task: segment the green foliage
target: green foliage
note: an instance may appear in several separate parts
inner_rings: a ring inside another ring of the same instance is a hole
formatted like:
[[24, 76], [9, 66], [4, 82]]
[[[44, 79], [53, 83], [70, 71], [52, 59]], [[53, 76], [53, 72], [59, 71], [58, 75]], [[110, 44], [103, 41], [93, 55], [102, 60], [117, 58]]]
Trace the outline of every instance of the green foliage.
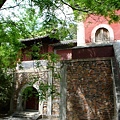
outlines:
[[21, 29], [21, 38], [24, 38], [22, 39], [27, 38], [32, 38], [38, 36], [39, 36], [41, 31], [40, 30], [40, 26], [41, 24], [39, 22], [39, 17], [40, 17], [39, 13], [36, 12], [35, 8], [29, 7], [31, 8], [23, 8], [25, 9], [24, 13], [23, 10], [20, 16], [19, 15], [19, 20], [17, 22], [17, 26], [20, 31]]
[[18, 40], [20, 37], [20, 33], [18, 32], [20, 32], [17, 28], [14, 21], [13, 20], [12, 21], [10, 17], [4, 18], [1, 16], [0, 19], [0, 92], [1, 90], [0, 95], [0, 104], [2, 104], [8, 102], [11, 98], [13, 91], [13, 71], [15, 71], [15, 69], [16, 65], [21, 53], [20, 54], [20, 50], [22, 46], [20, 42]]
[[41, 11], [47, 10], [46, 14], [49, 15], [48, 13], [51, 13], [55, 11], [55, 9], [59, 9], [63, 4], [68, 6], [72, 8], [74, 12], [75, 18], [77, 18], [79, 16], [83, 15], [83, 13], [92, 14], [90, 13], [95, 14], [102, 15], [106, 17], [110, 17], [111, 21], [115, 22], [120, 20], [119, 15], [116, 14], [115, 11], [120, 9], [120, 4], [119, 0], [104, 0], [106, 1], [100, 0], [96, 0], [98, 1], [92, 0], [79, 0], [81, 1], [75, 0], [52, 0], [54, 1], [48, 0], [44, 0], [44, 2], [41, 0], [32, 0], [35, 4], [36, 5], [40, 7]]
[[18, 59], [19, 58], [21, 53], [20, 52], [21, 47], [22, 47], [20, 42], [17, 40], [20, 38], [20, 34], [18, 29], [16, 27], [14, 23], [10, 18], [10, 17], [5, 18], [1, 17], [0, 20], [0, 92], [1, 90], [0, 95], [0, 103], [3, 104], [4, 102], [8, 102], [8, 100], [10, 100], [13, 90], [12, 87], [13, 89], [13, 72], [15, 69]]
[[18, 52], [19, 48], [18, 50], [19, 46], [19, 44], [17, 49], [17, 46], [14, 45], [9, 43], [10, 42], [5, 43], [7, 42], [3, 42], [2, 44], [1, 42], [0, 51], [1, 51], [0, 54], [0, 67], [3, 68], [7, 69], [10, 68], [12, 69], [15, 68], [17, 61], [17, 60], [19, 56]]
[[[11, 29], [16, 32], [12, 33], [17, 37], [22, 39], [27, 38], [35, 37], [43, 35], [49, 35], [54, 38], [60, 39], [60, 40], [76, 38], [76, 36], [74, 32], [72, 31], [73, 27], [70, 26], [74, 26], [74, 22], [79, 19], [79, 16], [84, 16], [87, 14], [93, 14], [102, 15], [106, 17], [110, 17], [110, 23], [119, 21], [120, 17], [115, 11], [120, 9], [120, 4], [119, 0], [104, 0], [106, 1], [100, 0], [96, 0], [98, 1], [92, 0], [79, 0], [81, 1], [75, 0], [29, 0], [30, 1], [25, 0], [20, 3], [18, 2], [20, 1], [15, 0], [17, 5], [19, 6], [19, 14], [15, 11], [12, 12], [12, 17], [13, 17], [18, 20], [12, 20], [12, 22], [10, 17], [5, 18], [7, 19], [5, 20], [1, 20], [1, 23], [11, 23], [8, 25], [15, 26]], [[72, 13], [66, 12], [67, 6], [69, 6], [69, 10], [68, 11], [72, 9], [73, 11]], [[68, 17], [67, 14], [74, 14], [74, 18], [73, 15]], [[3, 35], [7, 34], [5, 33], [6, 34], [1, 34]], [[70, 18], [73, 17], [72, 19]]]
[[[21, 53], [20, 50], [22, 46], [20, 42], [20, 39], [31, 38], [37, 37], [43, 35], [48, 35], [51, 37], [56, 38], [61, 40], [68, 39], [72, 39], [76, 38], [76, 24], [74, 24], [74, 23], [77, 19], [78, 21], [80, 16], [84, 16], [87, 14], [93, 14], [102, 15], [110, 18], [110, 23], [113, 22], [118, 22], [120, 19], [120, 17], [115, 11], [120, 9], [120, 4], [119, 0], [87, 0], [30, 0], [25, 3], [24, 4], [25, 0], [20, 3], [17, 3], [20, 1], [14, 0], [19, 8], [19, 13], [15, 10], [11, 13], [9, 8], [8, 10], [11, 14], [7, 16], [7, 17], [2, 14], [1, 13], [0, 20], [0, 73], [1, 71], [0, 80], [3, 82], [0, 82], [0, 91], [2, 91], [1, 95], [0, 100], [3, 101], [7, 100], [9, 97], [8, 93], [11, 93], [11, 87], [13, 84], [12, 80], [11, 75], [8, 74], [10, 70], [14, 71], [19, 58], [21, 57]], [[48, 70], [52, 70], [52, 74], [55, 79], [60, 77], [59, 73], [54, 70], [56, 69], [54, 65], [59, 61], [59, 57], [56, 55], [52, 53], [43, 54], [43, 55], [38, 54], [39, 50], [36, 46], [32, 46], [32, 50], [34, 57], [38, 58], [43, 58], [47, 60], [48, 60]], [[65, 8], [63, 7], [64, 5], [69, 6], [73, 11], [74, 17], [71, 19], [67, 17], [68, 12], [65, 12]], [[44, 85], [40, 87], [46, 88], [45, 93], [50, 86]], [[37, 66], [38, 68], [41, 66], [38, 62]], [[38, 78], [34, 78], [34, 82], [38, 80]], [[44, 92], [42, 94], [46, 95]], [[13, 9], [15, 9], [14, 6]], [[0, 12], [2, 11], [1, 9]]]
[[5, 114], [9, 111], [10, 101], [13, 94], [13, 88], [14, 90], [13, 85], [13, 74], [11, 73], [8, 74], [5, 70], [1, 69], [0, 70], [0, 117], [1, 115], [1, 114]]
[[0, 106], [3, 104], [7, 103], [6, 102], [10, 100], [13, 90], [13, 78], [12, 73], [10, 73], [8, 74], [4, 69], [0, 69]]
[[[63, 4], [58, 0], [37, 0], [31, 0], [27, 1], [27, 5], [25, 4], [26, 2], [26, 0], [24, 0], [20, 5], [18, 0], [17, 2], [15, 3], [19, 5], [19, 8], [15, 9], [16, 10], [14, 11], [19, 10], [19, 13], [18, 11], [16, 12], [12, 11], [12, 15], [10, 15], [9, 19], [11, 20], [11, 23], [13, 23], [16, 32], [15, 35], [17, 33], [20, 39], [37, 37], [39, 36], [48, 35], [51, 37], [63, 40], [63, 39], [67, 37], [69, 33], [69, 22], [71, 22], [71, 20], [66, 20], [66, 18], [68, 19], [65, 12], [64, 12], [63, 8]], [[5, 21], [9, 18], [6, 18], [6, 20], [3, 20], [3, 22], [9, 23]], [[64, 19], [62, 18], [64, 15]], [[6, 9], [5, 13], [7, 11]], [[2, 17], [4, 17], [3, 15]], [[2, 23], [2, 20], [1, 22]]]
[[37, 59], [35, 60], [39, 60], [41, 57], [40, 50], [42, 46], [42, 45], [38, 43], [36, 46], [36, 44], [32, 45], [31, 54], [34, 60]]
[[[11, 22], [11, 20], [8, 16], [6, 23], [10, 22], [13, 27], [14, 31], [18, 31], [13, 34], [20, 38], [25, 39], [23, 38], [28, 38], [46, 35], [49, 35], [54, 38], [60, 39], [60, 40], [76, 38], [76, 33], [73, 32], [74, 21], [79, 20], [79, 16], [83, 16], [82, 17], [86, 16], [86, 14], [93, 14], [102, 15], [106, 17], [110, 17], [110, 23], [119, 21], [120, 17], [115, 11], [120, 9], [120, 2], [117, 0], [104, 0], [106, 1], [100, 0], [95, 1], [93, 0], [79, 0], [81, 1], [75, 0], [31, 0], [27, 1], [25, 0], [20, 3], [22, 4], [18, 4], [20, 13], [14, 13], [13, 11], [12, 17], [17, 18], [17, 21], [13, 20]], [[72, 9], [73, 11], [72, 13], [66, 12], [67, 5], [68, 7], [69, 5], [69, 9], [68, 11]], [[72, 15], [68, 17], [67, 14], [72, 14]], [[16, 5], [18, 2], [17, 0]], [[74, 13], [74, 18], [73, 16]], [[26, 4], [27, 2], [27, 6]]]
[[[58, 93], [56, 86], [54, 84], [50, 83], [47, 82], [49, 81], [43, 81], [41, 80], [41, 76], [42, 75], [38, 74], [43, 72], [42, 69], [43, 66], [41, 65], [39, 61], [39, 56], [35, 56], [38, 57], [37, 59], [36, 57], [36, 65], [35, 69], [37, 69], [37, 71], [35, 75], [31, 75], [29, 76], [30, 80], [29, 83], [29, 87], [26, 88], [23, 94], [24, 99], [26, 99], [31, 96], [32, 96], [33, 93], [31, 87], [32, 89], [32, 87], [37, 81], [39, 84], [39, 88], [37, 92], [36, 96], [39, 96], [39, 100], [42, 101], [46, 100], [49, 96], [53, 96], [51, 97], [53, 98], [59, 95], [59, 91]], [[41, 54], [41, 57], [45, 60], [47, 60], [47, 65], [46, 67], [49, 72], [51, 71], [52, 75], [52, 81], [54, 81], [54, 79], [58, 79], [56, 80], [59, 81], [61, 77], [60, 76], [60, 71], [57, 71], [58, 69], [56, 65], [60, 60], [60, 59], [59, 55], [52, 53], [43, 53], [45, 54]], [[31, 53], [32, 55], [32, 51], [34, 54], [33, 50], [34, 51], [37, 53], [37, 52], [39, 53], [38, 49], [39, 51], [41, 44], [39, 47], [38, 43], [36, 46], [34, 43]]]
[[[22, 93], [23, 99], [26, 100], [30, 97], [32, 96], [33, 92], [33, 87], [31, 86], [27, 87]], [[35, 94], [37, 98], [37, 91]]]
[[67, 0], [67, 1], [73, 9], [75, 11], [75, 15], [77, 16], [79, 12], [80, 15], [80, 12], [90, 14], [94, 14], [101, 15], [107, 17], [111, 18], [110, 19], [110, 21], [115, 22], [120, 20], [119, 14], [118, 16], [115, 11], [118, 10], [120, 10], [120, 4], [119, 0], [103, 0], [105, 1], [101, 0], [95, 0], [97, 1], [93, 0], [79, 0], [81, 1], [75, 0]]
[[52, 53], [54, 52], [48, 52], [50, 53], [46, 53], [42, 55], [45, 60], [48, 60], [48, 64], [52, 64], [56, 63], [60, 61], [60, 56], [57, 54]]
[[52, 95], [52, 88], [51, 90], [52, 85], [46, 84], [48, 83], [41, 82], [39, 88], [39, 94], [38, 92], [40, 100], [40, 101], [44, 101], [45, 100], [51, 95]]

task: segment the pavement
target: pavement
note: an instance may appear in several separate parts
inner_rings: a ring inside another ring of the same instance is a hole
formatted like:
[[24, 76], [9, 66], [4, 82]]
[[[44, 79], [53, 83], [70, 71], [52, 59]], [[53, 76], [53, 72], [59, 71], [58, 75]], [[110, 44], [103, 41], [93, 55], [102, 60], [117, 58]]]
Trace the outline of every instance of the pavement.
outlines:
[[[58, 117], [50, 116], [49, 117], [43, 116], [40, 115], [39, 112], [31, 111], [24, 111], [20, 112], [16, 112], [10, 116], [5, 117], [1, 118], [0, 119], [1, 120], [59, 120], [59, 118]], [[43, 118], [42, 119], [42, 117], [43, 117]]]
[[0, 120], [31, 120], [33, 119], [27, 118], [14, 118], [11, 116], [9, 117], [0, 118]]
[[[26, 118], [16, 118], [11, 116], [9, 117], [0, 118], [0, 120], [34, 120], [36, 119]], [[48, 119], [37, 119], [40, 120], [50, 120]]]
[[1, 120], [39, 120], [38, 117], [40, 116], [38, 112], [33, 112], [29, 111], [31, 112], [27, 111], [23, 111], [21, 112], [16, 112], [10, 116], [5, 117], [1, 118], [0, 119]]

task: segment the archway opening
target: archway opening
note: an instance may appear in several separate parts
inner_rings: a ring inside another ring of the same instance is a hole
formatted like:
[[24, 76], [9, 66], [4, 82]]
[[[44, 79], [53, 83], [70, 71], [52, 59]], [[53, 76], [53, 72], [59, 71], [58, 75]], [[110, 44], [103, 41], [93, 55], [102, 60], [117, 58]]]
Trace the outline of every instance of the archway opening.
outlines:
[[23, 92], [23, 97], [22, 95], [23, 99], [22, 105], [24, 110], [38, 110], [39, 102], [39, 98], [37, 90], [33, 87], [30, 87], [30, 86], [26, 88], [25, 89]]

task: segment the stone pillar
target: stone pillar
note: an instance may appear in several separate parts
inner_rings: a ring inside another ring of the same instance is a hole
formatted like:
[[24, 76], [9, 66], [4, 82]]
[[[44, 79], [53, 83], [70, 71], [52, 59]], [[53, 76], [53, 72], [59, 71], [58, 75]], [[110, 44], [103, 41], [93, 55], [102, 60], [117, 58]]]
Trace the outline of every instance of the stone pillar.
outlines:
[[22, 103], [23, 99], [22, 101], [22, 97], [21, 93], [20, 93], [17, 100], [17, 111], [22, 111], [23, 110]]
[[118, 118], [118, 110], [119, 106], [117, 102], [117, 97], [116, 84], [117, 76], [116, 72], [117, 74], [116, 64], [114, 58], [112, 59], [111, 60], [112, 71], [113, 77], [113, 87], [114, 101], [114, 118], [112, 119], [116, 120], [120, 120]]
[[77, 23], [77, 46], [80, 46], [81, 44], [85, 44], [85, 30], [84, 23], [81, 21]]
[[[48, 97], [47, 108], [47, 115], [50, 116], [51, 116], [52, 112], [51, 114], [52, 110], [52, 100], [51, 96]], [[52, 71], [49, 71], [48, 74], [48, 84], [51, 85], [52, 85]]]
[[64, 64], [61, 69], [61, 75], [60, 88], [60, 120], [66, 120], [66, 85], [67, 87], [66, 80], [66, 67]]
[[39, 111], [40, 115], [43, 115], [43, 101], [39, 101]]
[[112, 63], [112, 67], [114, 80], [113, 85], [114, 83], [114, 93], [115, 105], [114, 103], [115, 107], [114, 106], [115, 110], [115, 120], [120, 120], [120, 40], [119, 40], [117, 41], [113, 44], [113, 46], [115, 55], [115, 59], [111, 60], [114, 61]]

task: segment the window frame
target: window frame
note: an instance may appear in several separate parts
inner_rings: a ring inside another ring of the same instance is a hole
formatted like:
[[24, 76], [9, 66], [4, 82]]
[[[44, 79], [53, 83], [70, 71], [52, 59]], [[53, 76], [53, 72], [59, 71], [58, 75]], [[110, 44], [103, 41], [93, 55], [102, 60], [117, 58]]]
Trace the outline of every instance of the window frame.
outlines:
[[[98, 29], [103, 28], [107, 29], [109, 33], [109, 39], [111, 40], [105, 42], [113, 42], [114, 40], [114, 34], [113, 30], [109, 25], [105, 24], [100, 24], [95, 27], [93, 29], [91, 33], [91, 42], [96, 43], [97, 43], [95, 40], [96, 37], [95, 36]], [[104, 42], [106, 41], [102, 41], [100, 42]]]

